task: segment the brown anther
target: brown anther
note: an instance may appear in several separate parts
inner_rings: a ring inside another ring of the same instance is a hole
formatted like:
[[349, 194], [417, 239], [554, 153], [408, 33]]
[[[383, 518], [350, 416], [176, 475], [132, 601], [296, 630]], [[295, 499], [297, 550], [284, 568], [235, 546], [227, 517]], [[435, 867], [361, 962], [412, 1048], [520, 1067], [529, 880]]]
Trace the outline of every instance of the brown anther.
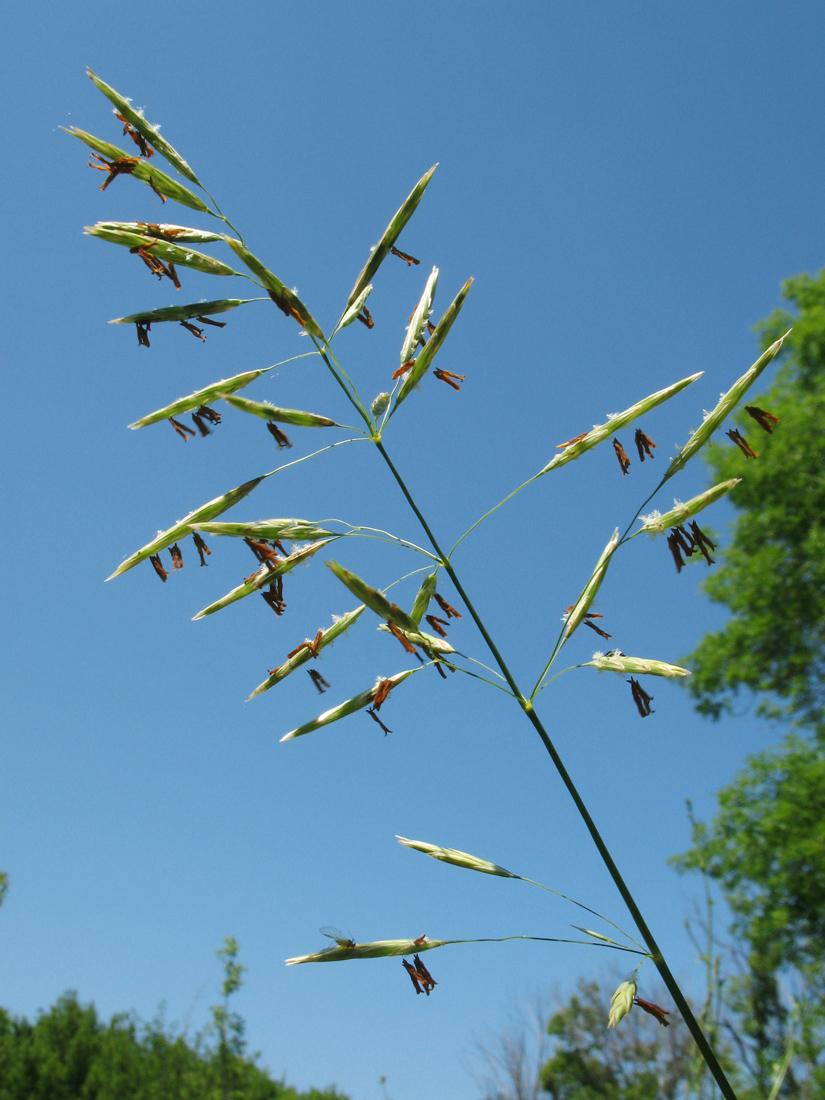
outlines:
[[286, 655], [288, 660], [299, 654], [302, 650], [307, 649], [313, 658], [317, 660], [318, 654], [318, 647], [323, 637], [323, 630], [319, 629], [313, 641], [306, 640]]
[[289, 555], [283, 544], [280, 540], [274, 539], [270, 540], [272, 546], [276, 549], [279, 550], [282, 555], [287, 556]]
[[128, 134], [135, 144], [137, 144], [140, 150], [141, 156], [148, 158], [154, 157], [154, 151], [147, 143], [143, 135], [136, 131], [128, 120], [122, 115], [115, 110], [115, 116], [124, 124], [123, 135]]
[[415, 265], [419, 265], [420, 261], [414, 257], [401, 251], [393, 246], [391, 249], [391, 254], [405, 261], [410, 266]]
[[694, 543], [694, 547], [704, 556], [708, 565], [714, 564], [714, 560], [710, 557], [709, 550], [716, 550], [716, 545], [702, 531], [694, 520], [690, 525], [690, 535]]
[[388, 697], [392, 689], [393, 685], [392, 681], [388, 679], [382, 679], [377, 686], [377, 690], [373, 702], [373, 709], [377, 712]]
[[308, 672], [315, 686], [319, 692], [323, 694], [331, 685], [327, 682], [317, 670], [309, 669]]
[[613, 448], [622, 471], [622, 476], [625, 476], [629, 469], [631, 464], [627, 455], [618, 439], [614, 438], [613, 441]]
[[245, 536], [244, 541], [254, 553], [258, 561], [273, 568], [282, 562], [278, 556], [268, 545], [265, 540], [254, 540]]
[[392, 373], [392, 379], [395, 380], [407, 373], [413, 366], [415, 361], [415, 358], [410, 358]]
[[177, 544], [175, 544], [170, 547], [170, 552], [172, 559], [172, 565], [173, 571], [179, 570], [183, 568], [183, 561], [182, 552]]
[[677, 570], [677, 574], [680, 573], [685, 563], [682, 557], [678, 537], [673, 531], [667, 538], [667, 544], [673, 556]]
[[673, 536], [677, 544], [685, 554], [688, 557], [692, 556], [696, 549], [693, 537], [683, 526], [679, 525], [672, 529]]
[[284, 447], [291, 448], [292, 444], [288, 437], [280, 430], [274, 422], [268, 421], [266, 427], [275, 440], [279, 449]]
[[207, 339], [202, 335], [202, 330], [193, 324], [184, 320], [180, 321], [181, 326], [198, 338], [203, 342]]
[[443, 612], [447, 615], [448, 619], [453, 618], [459, 619], [463, 616], [456, 610], [442, 597], [436, 592], [433, 596]]
[[641, 717], [645, 717], [653, 713], [650, 707], [650, 703], [653, 697], [648, 694], [635, 679], [632, 678], [626, 682], [630, 684], [632, 692], [633, 700], [637, 706]]
[[123, 174], [128, 174], [132, 173], [139, 162], [139, 158], [129, 157], [117, 158], [111, 162], [107, 161], [96, 153], [91, 153], [92, 157], [102, 162], [98, 165], [92, 164], [90, 159], [88, 166], [99, 170], [108, 172], [108, 177], [100, 189], [105, 190], [116, 176]]
[[279, 574], [273, 580], [269, 587], [268, 591], [262, 591], [263, 598], [278, 616], [282, 615], [286, 607], [283, 597], [283, 577]]
[[460, 387], [455, 380], [462, 382], [465, 380], [465, 376], [459, 375], [450, 371], [439, 369], [433, 371], [435, 377], [451, 386], [455, 391], [460, 391]]
[[637, 997], [635, 997], [633, 1003], [638, 1006], [645, 1012], [655, 1017], [662, 1026], [669, 1027], [669, 1022], [667, 1018], [669, 1011], [663, 1010], [660, 1006]]
[[424, 992], [429, 996], [430, 992], [437, 984], [421, 960], [419, 955], [415, 954], [413, 964], [409, 963], [407, 959], [402, 959], [402, 963], [408, 973], [415, 988], [417, 994]]
[[164, 583], [167, 579], [168, 573], [163, 566], [161, 560], [160, 553], [150, 556], [150, 560], [157, 574]]
[[205, 555], [211, 556], [211, 551], [208, 547], [205, 541], [198, 532], [193, 532], [193, 540], [200, 558], [200, 564], [202, 567], [207, 565], [205, 559]]
[[139, 346], [143, 346], [150, 347], [148, 335], [151, 326], [151, 322], [136, 322], [137, 335]]
[[400, 629], [390, 622], [387, 622], [388, 631], [400, 642], [406, 652], [417, 657], [423, 664], [423, 660], [417, 650], [401, 631]]
[[772, 425], [780, 423], [780, 418], [755, 406], [745, 406], [745, 410], [759, 425], [764, 430], [769, 434], [772, 434], [773, 429]]
[[419, 946], [426, 942], [426, 934], [425, 934], [413, 941], [414, 946]]
[[268, 289], [268, 295], [282, 312], [288, 317], [294, 318], [303, 327], [305, 324], [305, 320], [294, 306], [289, 301], [286, 297], [279, 297], [277, 293]]
[[158, 223], [145, 223], [138, 221], [135, 224], [145, 230], [150, 234], [162, 239], [173, 240], [183, 232], [186, 231], [182, 228], [172, 228], [162, 229]]
[[594, 630], [598, 635], [607, 640], [613, 636], [606, 632], [596, 625], [591, 620], [592, 616], [586, 616], [583, 620], [583, 624]]
[[154, 274], [160, 279], [171, 276], [163, 262], [149, 252], [149, 249], [155, 245], [149, 244], [130, 249], [130, 252], [139, 256], [153, 274]]
[[203, 420], [207, 420], [212, 424], [219, 424], [222, 416], [207, 406], [201, 406], [192, 415], [193, 422], [195, 423], [202, 437], [212, 434], [210, 430], [205, 424]]
[[754, 458], [758, 457], [758, 453], [754, 451], [745, 438], [735, 429], [731, 429], [726, 434], [740, 449], [746, 458]]
[[646, 456], [653, 459], [652, 449], [656, 449], [656, 444], [640, 429], [636, 429], [634, 440], [638, 451], [640, 462], [644, 462]]
[[214, 410], [207, 406], [203, 405], [197, 409], [197, 415], [208, 420], [213, 424], [219, 424], [221, 421], [221, 415]]
[[361, 321], [368, 329], [374, 328], [374, 322], [369, 310], [364, 306], [361, 311], [357, 316], [357, 320]]
[[196, 319], [203, 324], [209, 325], [215, 327], [226, 327], [227, 322], [218, 322], [211, 319], [205, 316], [199, 315]]
[[171, 261], [167, 261], [166, 270], [167, 275], [172, 281], [177, 290], [181, 290], [181, 285], [174, 265]]
[[[447, 679], [446, 674], [443, 669], [441, 660], [436, 657], [431, 650], [428, 650], [428, 654], [433, 662], [436, 670], [442, 679]], [[456, 670], [451, 666], [450, 666], [453, 672]]]
[[435, 331], [435, 327], [430, 321], [426, 321], [425, 326], [429, 334], [432, 335]]
[[590, 432], [584, 432], [561, 444], [556, 445], [556, 449], [562, 449], [575, 444], [579, 442], [585, 438]]
[[147, 181], [149, 185], [156, 195], [160, 198], [162, 203], [165, 204], [166, 200], [165, 196], [161, 192], [157, 187], [153, 181], [150, 175]]
[[435, 633], [444, 638], [447, 638], [447, 632], [442, 628], [448, 625], [448, 621], [433, 615], [426, 615], [425, 618], [435, 632]]
[[187, 443], [189, 436], [195, 437], [195, 432], [170, 416], [169, 420], [176, 431]]
[[392, 732], [382, 721], [375, 712], [374, 708], [367, 708], [366, 713], [381, 727], [384, 732], [385, 736]]

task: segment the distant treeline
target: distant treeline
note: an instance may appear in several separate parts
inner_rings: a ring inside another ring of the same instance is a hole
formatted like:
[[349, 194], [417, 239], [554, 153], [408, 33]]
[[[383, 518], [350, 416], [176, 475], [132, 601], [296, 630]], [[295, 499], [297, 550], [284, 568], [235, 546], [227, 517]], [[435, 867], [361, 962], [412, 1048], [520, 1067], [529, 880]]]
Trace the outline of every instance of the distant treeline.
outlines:
[[333, 1087], [301, 1093], [274, 1079], [253, 1060], [227, 1048], [227, 1042], [209, 1042], [209, 1031], [195, 1036], [191, 1041], [165, 1024], [162, 1015], [147, 1024], [132, 1014], [117, 1015], [107, 1024], [100, 1020], [93, 1005], [82, 1006], [74, 993], [67, 993], [33, 1024], [0, 1008], [0, 1100], [348, 1100]]

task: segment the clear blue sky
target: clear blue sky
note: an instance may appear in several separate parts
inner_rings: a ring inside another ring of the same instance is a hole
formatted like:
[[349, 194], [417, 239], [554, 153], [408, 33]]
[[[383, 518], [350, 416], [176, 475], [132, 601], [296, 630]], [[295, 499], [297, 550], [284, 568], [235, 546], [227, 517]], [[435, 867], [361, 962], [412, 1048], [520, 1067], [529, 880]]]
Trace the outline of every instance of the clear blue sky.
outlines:
[[[3, 751], [0, 772], [0, 862], [12, 885], [0, 917], [0, 1004], [31, 1017], [70, 987], [106, 1015], [133, 1007], [146, 1017], [165, 999], [170, 1017], [199, 1028], [218, 993], [217, 946], [234, 934], [250, 973], [236, 1004], [265, 1063], [301, 1087], [335, 1082], [356, 1100], [377, 1100], [383, 1073], [393, 1100], [474, 1098], [473, 1049], [539, 988], [569, 991], [579, 976], [604, 973], [604, 952], [521, 943], [444, 949], [427, 957], [439, 985], [430, 999], [415, 997], [397, 959], [285, 969], [284, 958], [323, 947], [318, 926], [337, 923], [357, 938], [564, 935], [576, 913], [523, 885], [458, 871], [397, 847], [395, 833], [466, 849], [539, 879], [624, 922], [628, 919], [535, 735], [508, 698], [461, 677], [417, 676], [386, 704], [387, 738], [363, 714], [290, 745], [277, 739], [321, 708], [305, 672], [245, 706], [243, 698], [295, 643], [355, 603], [318, 560], [287, 580], [288, 614], [278, 619], [255, 597], [197, 624], [190, 617], [253, 568], [246, 548], [215, 541], [208, 570], [192, 560], [163, 587], [147, 565], [104, 585], [119, 560], [196, 505], [279, 462], [263, 424], [230, 412], [212, 438], [183, 444], [166, 424], [129, 433], [127, 423], [206, 383], [306, 351], [297, 329], [267, 304], [236, 311], [203, 345], [172, 326], [155, 328], [149, 351], [109, 318], [179, 301], [244, 294], [248, 285], [185, 271], [179, 296], [124, 251], [81, 235], [83, 226], [105, 218], [207, 224], [125, 177], [102, 193], [82, 145], [58, 129], [73, 124], [118, 142], [109, 106], [83, 74], [87, 63], [159, 122], [257, 252], [329, 329], [370, 249], [404, 195], [434, 161], [441, 165], [400, 245], [423, 260], [416, 270], [390, 258], [375, 281], [372, 333], [357, 324], [340, 335], [340, 354], [368, 398], [386, 386], [426, 269], [439, 265], [438, 316], [468, 275], [477, 281], [439, 359], [467, 379], [459, 395], [429, 378], [398, 415], [386, 443], [445, 542], [546, 461], [559, 443], [648, 393], [699, 369], [705, 378], [642, 424], [658, 445], [655, 459], [622, 478], [609, 444], [533, 486], [463, 546], [455, 563], [520, 680], [535, 676], [570, 604], [615, 525], [624, 524], [702, 413], [757, 356], [751, 325], [777, 305], [780, 279], [823, 265], [822, 5], [303, 3], [145, 3], [20, 4], [4, 17], [3, 314], [4, 318]], [[583, 669], [542, 695], [541, 712], [680, 979], [700, 995], [700, 975], [683, 931], [697, 892], [665, 863], [688, 843], [685, 797], [705, 816], [743, 758], [776, 736], [747, 709], [714, 727], [696, 716], [678, 685], [655, 681], [655, 716], [640, 720], [621, 681]], [[676, 574], [663, 541], [635, 540], [612, 566], [598, 606], [623, 651], [675, 661], [723, 616], [696, 591], [705, 565]], [[339, 517], [422, 537], [378, 460], [363, 444], [327, 454], [267, 481], [233, 516]], [[332, 704], [405, 666], [403, 652], [366, 617], [322, 661]], [[248, 396], [346, 418], [341, 392], [313, 359], [265, 375]], [[341, 562], [382, 587], [419, 563], [381, 545], [352, 540], [335, 548]], [[659, 506], [704, 488], [705, 470], [695, 460]], [[450, 632], [459, 648], [485, 659], [467, 615]], [[319, 433], [295, 428], [293, 458], [314, 450]], [[569, 653], [587, 660], [597, 639], [579, 631]], [[732, 512], [721, 505], [709, 522], [721, 532]], [[410, 605], [415, 584], [394, 590]]]

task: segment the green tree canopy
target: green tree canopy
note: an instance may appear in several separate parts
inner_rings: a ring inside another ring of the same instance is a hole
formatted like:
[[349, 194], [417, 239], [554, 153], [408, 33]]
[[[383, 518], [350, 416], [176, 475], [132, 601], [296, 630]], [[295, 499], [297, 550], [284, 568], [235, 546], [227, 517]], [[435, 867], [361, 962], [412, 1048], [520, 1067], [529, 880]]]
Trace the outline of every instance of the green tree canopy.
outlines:
[[158, 1019], [145, 1025], [133, 1015], [116, 1015], [108, 1025], [100, 1021], [93, 1006], [82, 1006], [74, 993], [67, 993], [33, 1024], [0, 1008], [0, 1100], [223, 1100], [226, 1063], [231, 1071], [231, 1100], [347, 1100], [335, 1088], [301, 1093], [274, 1079], [253, 1060], [229, 1050], [208, 1047], [200, 1038], [190, 1042]]
[[693, 673], [688, 685], [702, 712], [717, 719], [743, 687], [761, 696], [761, 712], [776, 714], [782, 709], [794, 719], [825, 733], [825, 429], [825, 271], [815, 278], [804, 273], [783, 283], [783, 297], [798, 309], [798, 317], [779, 309], [758, 326], [764, 348], [793, 326], [781, 354], [782, 365], [774, 385], [765, 394], [751, 398], [752, 404], [781, 418], [770, 436], [743, 410], [736, 416], [737, 426], [760, 457], [750, 460], [734, 445], [714, 443], [705, 450], [713, 483], [739, 475], [744, 479], [730, 497], [738, 513], [724, 558], [702, 586], [711, 599], [728, 607], [732, 617], [722, 629], [705, 635], [688, 661]]

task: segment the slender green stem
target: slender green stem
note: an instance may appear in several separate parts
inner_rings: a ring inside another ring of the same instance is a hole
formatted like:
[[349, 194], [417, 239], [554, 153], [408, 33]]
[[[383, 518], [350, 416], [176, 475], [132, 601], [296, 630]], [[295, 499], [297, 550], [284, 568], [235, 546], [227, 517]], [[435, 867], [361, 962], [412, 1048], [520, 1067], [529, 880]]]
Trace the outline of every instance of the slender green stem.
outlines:
[[536, 474], [527, 480], [515, 489], [485, 513], [466, 531], [462, 535], [453, 546], [449, 553], [449, 557], [451, 557], [459, 545], [486, 519], [526, 487], [542, 475]]
[[406, 548], [414, 550], [440, 565], [440, 559], [430, 552], [410, 541], [394, 535], [388, 531], [363, 525], [353, 525], [345, 521], [333, 517], [319, 521], [319, 525], [330, 523], [338, 523], [350, 528], [348, 535], [358, 535], [362, 532], [374, 532], [374, 535], [361, 535], [360, 537], [371, 537], [384, 536], [379, 541], [387, 541], [401, 545]]
[[477, 679], [503, 692], [509, 696], [514, 695], [507, 687], [461, 666], [453, 662], [448, 666], [459, 672]]
[[396, 585], [402, 582], [410, 577], [429, 570], [429, 566], [425, 566], [412, 571], [387, 585], [383, 590], [385, 592], [389, 590]]
[[595, 942], [591, 940], [584, 941], [571, 939], [535, 936], [516, 935], [501, 937], [489, 937], [470, 939], [443, 940], [443, 945], [486, 943], [498, 943], [516, 940], [570, 944], [576, 944], [593, 947], [603, 947], [637, 955], [642, 954], [647, 958], [647, 952], [641, 952], [635, 949], [616, 944]]
[[575, 669], [586, 667], [587, 662], [575, 665], [559, 671], [555, 675], [551, 677], [534, 690], [530, 697], [531, 701], [547, 687], [551, 683], [564, 674]]
[[464, 659], [476, 664], [483, 668], [504, 682], [504, 677], [499, 673], [482, 662], [461, 652], [456, 650], [456, 654]]
[[370, 418], [351, 383], [349, 384], [353, 392], [348, 388], [347, 384], [331, 362], [326, 352], [315, 337], [311, 336], [317, 350], [327, 366], [330, 372], [336, 380], [350, 402], [356, 409], [368, 427], [370, 438], [374, 432], [374, 426]]
[[376, 445], [435, 550], [442, 559], [445, 568], [523, 711], [537, 732], [572, 799], [606, 867], [630, 913], [654, 963], [726, 1100], [737, 1100], [736, 1095], [672, 973], [632, 894], [618, 868], [575, 784], [532, 704], [521, 692], [513, 676], [466, 593], [450, 562], [445, 557], [434, 535], [380, 441], [376, 440]]
[[363, 436], [342, 440], [326, 446], [316, 451], [278, 467], [271, 471], [263, 475], [264, 478], [272, 476], [281, 471], [303, 462], [324, 452], [349, 443], [363, 441], [367, 441], [368, 437]]
[[619, 926], [608, 918], [582, 903], [536, 881], [523, 876], [517, 875], [515, 877], [523, 881], [534, 885], [556, 896], [565, 900], [595, 916], [609, 925], [633, 943], [640, 949], [644, 950], [643, 946]]

